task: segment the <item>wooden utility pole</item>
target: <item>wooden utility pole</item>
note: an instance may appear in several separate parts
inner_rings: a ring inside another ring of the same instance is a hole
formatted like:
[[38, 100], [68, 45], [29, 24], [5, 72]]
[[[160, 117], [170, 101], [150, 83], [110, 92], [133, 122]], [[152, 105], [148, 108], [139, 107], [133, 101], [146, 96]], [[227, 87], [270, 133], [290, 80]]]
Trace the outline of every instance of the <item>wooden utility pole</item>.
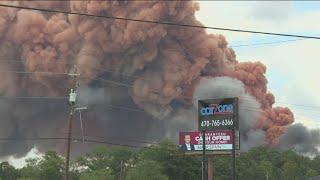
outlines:
[[66, 156], [65, 169], [65, 180], [69, 180], [70, 178], [69, 172], [70, 160], [71, 141], [72, 135], [72, 124], [73, 116], [75, 111], [76, 97], [76, 90], [78, 85], [77, 76], [79, 76], [79, 74], [76, 74], [77, 70], [75, 65], [74, 70], [75, 73], [70, 73], [69, 72], [69, 76], [73, 76], [73, 79], [74, 89], [71, 89], [69, 96], [70, 110], [70, 112], [68, 122], [68, 129], [67, 148]]
[[68, 180], [70, 179], [69, 175], [69, 171], [70, 157], [71, 142], [72, 130], [72, 122], [74, 111], [74, 105], [71, 105], [71, 108], [68, 123], [69, 124], [68, 127], [68, 131], [67, 148], [66, 160], [65, 169], [65, 179]]

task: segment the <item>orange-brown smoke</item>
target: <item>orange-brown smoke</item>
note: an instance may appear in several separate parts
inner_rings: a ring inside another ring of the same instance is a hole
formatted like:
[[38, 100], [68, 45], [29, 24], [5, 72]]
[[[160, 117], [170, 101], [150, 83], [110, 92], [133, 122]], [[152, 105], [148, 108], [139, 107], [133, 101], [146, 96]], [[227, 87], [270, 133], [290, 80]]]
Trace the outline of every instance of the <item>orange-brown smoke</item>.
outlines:
[[[272, 108], [276, 98], [267, 89], [267, 81], [265, 76], [266, 68], [261, 62], [249, 63], [237, 63], [235, 52], [229, 47], [225, 37], [219, 35], [207, 34], [204, 29], [164, 25], [158, 24], [99, 18], [73, 15], [55, 14], [36, 11], [0, 8], [0, 17], [1, 59], [19, 59], [23, 62], [18, 64], [0, 62], [3, 68], [26, 71], [73, 72], [75, 67], [81, 75], [81, 84], [90, 86], [98, 78], [110, 79], [122, 77], [128, 77], [133, 81], [126, 88], [134, 103], [148, 114], [152, 115], [158, 119], [165, 119], [177, 106], [182, 107], [191, 106], [191, 99], [194, 88], [202, 77], [230, 76], [243, 82], [247, 91], [261, 103], [262, 110], [260, 119], [256, 127], [265, 131], [267, 135], [266, 143], [276, 143], [280, 135], [285, 131], [285, 127], [293, 122], [293, 115], [288, 108]], [[188, 1], [87, 1], [11, 1], [7, 3], [30, 7], [45, 8], [76, 12], [136, 19], [152, 20], [194, 25], [202, 25], [195, 17], [195, 13], [199, 8], [196, 3]], [[2, 73], [0, 89], [3, 94], [19, 96], [19, 95], [38, 96], [65, 96], [72, 85], [71, 79], [64, 76], [46, 76], [39, 74], [33, 74], [26, 76], [20, 76], [14, 73]]]
[[263, 110], [260, 114], [259, 122], [256, 126], [265, 130], [267, 136], [266, 143], [271, 144], [276, 144], [280, 135], [284, 133], [287, 126], [293, 123], [294, 119], [293, 113], [287, 108], [277, 107], [273, 108], [272, 106], [275, 102], [275, 98], [271, 93], [267, 91], [267, 80], [265, 76], [266, 68], [261, 62], [246, 62], [242, 63], [235, 64], [233, 71], [228, 70], [220, 74], [236, 78], [244, 83], [246, 87], [246, 91], [252, 95], [257, 98], [260, 103]]

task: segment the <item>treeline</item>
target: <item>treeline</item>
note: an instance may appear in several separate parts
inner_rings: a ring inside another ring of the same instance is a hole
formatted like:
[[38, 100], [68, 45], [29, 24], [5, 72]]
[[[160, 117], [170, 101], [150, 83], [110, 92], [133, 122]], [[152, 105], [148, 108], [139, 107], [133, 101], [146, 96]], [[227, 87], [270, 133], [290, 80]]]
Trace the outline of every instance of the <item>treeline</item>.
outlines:
[[[177, 146], [167, 140], [160, 143], [160, 144], [138, 150], [134, 150], [121, 147], [111, 147], [113, 148], [98, 147], [85, 155], [74, 160], [71, 166], [71, 179], [76, 180], [196, 180], [201, 179], [201, 157], [191, 156], [184, 156], [178, 155]], [[240, 155], [236, 160], [237, 166], [237, 176], [239, 180], [300, 180], [309, 179], [320, 174], [320, 156], [316, 157], [312, 159], [298, 154], [292, 151], [279, 151], [262, 147], [252, 149], [248, 152]], [[64, 158], [53, 151], [48, 151], [43, 157], [39, 158], [28, 159], [26, 166], [20, 169], [16, 169], [5, 161], [0, 164], [0, 178], [4, 180], [59, 180], [64, 178]], [[230, 180], [232, 172], [231, 167], [232, 159], [228, 156], [214, 157], [214, 168], [215, 180]]]

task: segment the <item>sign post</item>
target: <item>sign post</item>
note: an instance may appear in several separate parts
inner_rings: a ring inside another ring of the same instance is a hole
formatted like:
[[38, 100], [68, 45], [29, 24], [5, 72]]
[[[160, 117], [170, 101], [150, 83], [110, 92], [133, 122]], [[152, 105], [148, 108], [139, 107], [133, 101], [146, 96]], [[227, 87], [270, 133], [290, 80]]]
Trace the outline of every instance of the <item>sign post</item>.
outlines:
[[[234, 138], [233, 143], [232, 149], [233, 165], [233, 180], [236, 180], [236, 158], [235, 154], [236, 148], [235, 144], [236, 134], [237, 131], [236, 132], [236, 126], [234, 123], [232, 130], [233, 128], [233, 140]], [[235, 112], [233, 114], [233, 119], [237, 119], [238, 122], [238, 100], [237, 98], [233, 101], [235, 101], [234, 106]], [[239, 123], [236, 124], [239, 125]], [[238, 131], [239, 128], [237, 128]], [[239, 136], [238, 138], [240, 138]]]
[[232, 166], [233, 168], [232, 167], [233, 171], [232, 175], [233, 173], [233, 178], [231, 179], [236, 180], [236, 158], [235, 153], [236, 149], [235, 144], [235, 135], [236, 131], [234, 127], [233, 129], [233, 137], [234, 141], [233, 139], [232, 152], [232, 154], [233, 164]]
[[[238, 98], [227, 98], [223, 99], [218, 99], [198, 100], [198, 111], [199, 127], [199, 131], [201, 131], [205, 134], [205, 131], [227, 130], [232, 131], [232, 154], [233, 160], [232, 167], [233, 171], [232, 174], [233, 180], [237, 179], [236, 178], [236, 167], [235, 154], [236, 148], [235, 144], [236, 134], [237, 130], [239, 130], [238, 115]], [[205, 149], [206, 151], [205, 143], [205, 135], [203, 137], [203, 172], [205, 171], [204, 166], [205, 168]], [[240, 147], [240, 142], [239, 145]], [[203, 175], [204, 177], [204, 172]]]
[[207, 165], [208, 171], [208, 180], [213, 180], [213, 173], [214, 175], [213, 169], [214, 171], [213, 162], [213, 158], [212, 157], [208, 157], [208, 167]]
[[205, 131], [202, 131], [202, 150], [203, 154], [202, 157], [203, 155], [202, 166], [202, 180], [206, 180], [205, 176], [206, 172], [206, 170], [205, 165], [206, 167], [205, 158], [206, 145], [205, 140]]
[[212, 159], [207, 160], [209, 164], [206, 163], [206, 154], [212, 155], [228, 155], [232, 154], [233, 159], [232, 164], [232, 179], [235, 180], [236, 178], [236, 163], [235, 159], [236, 149], [240, 149], [240, 144], [238, 114], [238, 98], [227, 98], [223, 99], [218, 99], [198, 100], [198, 132], [180, 132], [179, 140], [180, 150], [183, 153], [189, 155], [202, 155], [202, 180], [206, 180], [213, 177], [212, 169], [213, 169]]

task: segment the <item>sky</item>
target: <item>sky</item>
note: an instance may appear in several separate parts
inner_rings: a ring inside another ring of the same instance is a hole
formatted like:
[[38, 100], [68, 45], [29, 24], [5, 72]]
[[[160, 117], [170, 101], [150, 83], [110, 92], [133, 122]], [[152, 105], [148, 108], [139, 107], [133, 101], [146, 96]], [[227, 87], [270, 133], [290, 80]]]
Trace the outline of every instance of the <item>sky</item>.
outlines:
[[[219, 34], [223, 34], [235, 51], [239, 61], [262, 61], [267, 67], [268, 89], [276, 96], [276, 105], [289, 107], [294, 113], [296, 122], [302, 123], [309, 128], [320, 128], [320, 71], [318, 71], [320, 64], [320, 40], [315, 40], [274, 36], [232, 32], [208, 30], [208, 33]], [[252, 1], [202, 1], [198, 1], [200, 8], [196, 15], [198, 19], [206, 26], [229, 28], [293, 34], [320, 36], [320, 2], [314, 1], [262, 1], [258, 2]], [[8, 157], [9, 162], [17, 167], [23, 167], [25, 158], [38, 156], [39, 152], [34, 148], [23, 159], [16, 159], [12, 157]], [[255, 44], [268, 43], [264, 45], [257, 45]], [[286, 41], [281, 43], [275, 43], [273, 42]]]
[[[286, 37], [254, 34], [207, 30], [208, 33], [221, 34], [225, 36], [228, 41], [230, 46], [235, 50], [238, 61], [260, 61], [267, 66], [267, 71], [266, 76], [268, 80], [268, 88], [276, 97], [276, 106], [285, 106], [290, 108], [293, 112], [295, 116], [295, 123], [302, 123], [310, 129], [320, 128], [320, 71], [318, 70], [320, 66], [320, 40], [305, 39]], [[262, 1], [258, 2], [252, 1], [198, 1], [200, 9], [197, 13], [197, 19], [206, 26], [260, 31], [314, 36], [320, 36], [320, 1]], [[274, 42], [285, 41], [281, 43]], [[262, 46], [261, 43], [267, 43]]]

